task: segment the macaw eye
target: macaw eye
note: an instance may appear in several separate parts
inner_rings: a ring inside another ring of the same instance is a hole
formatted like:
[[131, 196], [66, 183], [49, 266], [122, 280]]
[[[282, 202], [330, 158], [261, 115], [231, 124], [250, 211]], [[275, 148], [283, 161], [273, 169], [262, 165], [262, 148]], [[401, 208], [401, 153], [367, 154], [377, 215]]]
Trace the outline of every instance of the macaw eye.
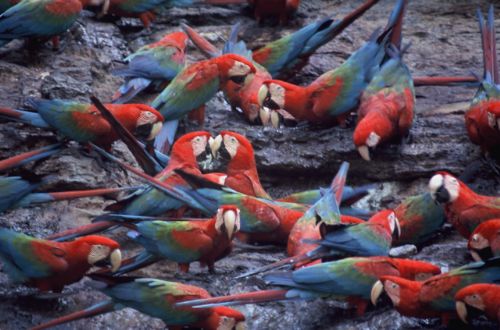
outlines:
[[391, 286], [394, 290], [395, 289], [399, 286], [397, 284], [393, 283], [392, 282]]
[[246, 77], [247, 76], [240, 75], [238, 76], [234, 76], [230, 77], [230, 80], [237, 84], [241, 84], [245, 81]]

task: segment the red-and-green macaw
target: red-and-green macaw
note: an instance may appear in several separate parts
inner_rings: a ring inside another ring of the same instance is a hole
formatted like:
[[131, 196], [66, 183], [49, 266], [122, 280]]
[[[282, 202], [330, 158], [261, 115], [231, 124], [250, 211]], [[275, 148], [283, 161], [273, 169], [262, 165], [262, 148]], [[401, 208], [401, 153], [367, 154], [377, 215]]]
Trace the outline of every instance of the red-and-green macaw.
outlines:
[[85, 309], [45, 323], [33, 328], [32, 330], [40, 330], [49, 328], [72, 321], [111, 312], [115, 310], [130, 307], [150, 316], [161, 319], [169, 329], [175, 330], [188, 329], [202, 329], [211, 330], [244, 329], [245, 316], [238, 311], [227, 307], [218, 307], [207, 309], [200, 309], [188, 307], [178, 307], [174, 304], [192, 299], [209, 298], [210, 294], [205, 290], [199, 287], [180, 283], [148, 278], [120, 277], [114, 277], [98, 274], [89, 276], [96, 281], [95, 286], [105, 294], [109, 296], [111, 300], [104, 301]]
[[500, 218], [486, 221], [477, 226], [471, 235], [468, 242], [468, 248], [474, 260], [478, 261], [482, 260], [484, 261], [490, 258], [495, 257], [500, 257]]
[[151, 86], [157, 89], [164, 88], [166, 84], [172, 80], [184, 67], [186, 58], [185, 49], [187, 45], [188, 38], [186, 34], [182, 32], [174, 32], [164, 36], [161, 40], [144, 46], [140, 48], [125, 59], [127, 66], [113, 71], [114, 75], [123, 77], [126, 81], [113, 96], [113, 103], [127, 103], [142, 91]]
[[95, 2], [97, 0], [24, 0], [11, 7], [0, 15], [0, 47], [14, 39], [25, 38], [52, 38], [54, 48], [57, 48], [59, 44], [59, 35], [63, 33], [75, 23], [80, 13], [85, 5]]
[[213, 97], [228, 80], [232, 80], [240, 88], [248, 75], [255, 73], [255, 68], [252, 63], [239, 55], [231, 54], [226, 54], [215, 58], [194, 63], [183, 69], [151, 104], [156, 109], [163, 115], [168, 123], [164, 128], [162, 133], [157, 139], [155, 144], [158, 150], [164, 148], [165, 142], [173, 143], [178, 121], [193, 110], [199, 110], [199, 118], [200, 124], [204, 119], [204, 104]]
[[404, 52], [401, 48], [402, 37], [401, 33], [403, 16], [401, 15], [391, 37], [391, 43], [386, 51], [390, 58], [382, 64], [380, 69], [370, 82], [362, 94], [357, 113], [358, 121], [353, 134], [353, 142], [363, 159], [370, 161], [370, 149], [374, 149], [378, 146], [387, 142], [400, 140], [408, 135], [414, 119], [415, 97], [415, 91], [411, 74], [408, 68], [403, 61], [402, 57]]
[[3, 271], [7, 273], [12, 281], [29, 285], [37, 288], [41, 291], [49, 291], [60, 292], [65, 286], [79, 281], [87, 272], [92, 267], [109, 260], [113, 270], [117, 270], [121, 264], [121, 254], [118, 243], [108, 238], [101, 236], [85, 236], [72, 241], [62, 243], [39, 239], [6, 229], [0, 227], [0, 260], [3, 265]]
[[409, 197], [402, 201], [394, 210], [394, 212], [399, 221], [401, 229], [400, 237], [395, 240], [394, 244], [397, 245], [411, 244], [416, 245], [422, 245], [432, 237], [437, 231], [441, 229], [446, 220], [444, 209], [441, 205], [435, 202], [429, 192]]
[[455, 294], [456, 307], [456, 311], [461, 320], [465, 323], [468, 323], [469, 308], [481, 311], [491, 320], [500, 323], [500, 285], [490, 284], [473, 284], [462, 289]]
[[429, 187], [432, 198], [444, 206], [447, 219], [463, 237], [468, 239], [476, 227], [483, 222], [495, 218], [500, 218], [500, 197], [480, 195], [476, 193], [455, 177], [446, 172], [439, 172], [433, 176], [429, 182]]
[[478, 90], [471, 103], [470, 108], [465, 114], [465, 122], [468, 134], [472, 142], [480, 146], [483, 152], [488, 155], [499, 150], [500, 146], [500, 77], [498, 67], [493, 8], [493, 4], [489, 10], [487, 24], [485, 21], [479, 9], [477, 13], [478, 17], [482, 43], [484, 68], [484, 77]]
[[[29, 104], [36, 112], [23, 111], [6, 108], [0, 108], [0, 117], [25, 123], [42, 128], [54, 128], [63, 135], [78, 142], [92, 142], [104, 148], [109, 149], [118, 136], [112, 127], [94, 105], [62, 100], [41, 100], [30, 99]], [[107, 104], [106, 106], [128, 131], [138, 138], [145, 140], [153, 140], [160, 131], [164, 119], [160, 113], [150, 106], [141, 104]]]
[[397, 28], [396, 24], [401, 24], [401, 17], [404, 13], [406, 0], [398, 0], [389, 20], [387, 27], [381, 32], [377, 31], [366, 44], [351, 55], [341, 66], [322, 75], [306, 87], [294, 85], [283, 81], [273, 80], [265, 82], [259, 92], [259, 106], [274, 110], [284, 109], [299, 121], [307, 121], [313, 123], [325, 124], [342, 123], [350, 112], [356, 109], [360, 101], [361, 94], [378, 71], [386, 55], [386, 50], [391, 38], [392, 31]]
[[455, 305], [455, 296], [459, 290], [469, 285], [479, 283], [492, 283], [500, 281], [500, 257], [483, 262], [478, 262], [469, 264], [440, 275], [432, 277], [423, 282], [418, 282], [395, 276], [383, 276], [378, 282], [374, 284], [372, 291], [372, 302], [375, 304], [379, 297], [384, 291], [388, 295], [397, 311], [405, 316], [424, 318], [434, 318], [441, 317], [443, 323], [447, 324], [450, 318], [456, 316]]
[[388, 275], [400, 276], [410, 280], [423, 280], [440, 273], [440, 268], [430, 263], [415, 260], [380, 257], [354, 257], [315, 265], [299, 269], [292, 272], [280, 272], [264, 276], [264, 280], [269, 284], [284, 287], [280, 290], [269, 290], [237, 294], [229, 296], [194, 300], [176, 304], [180, 306], [194, 306], [200, 308], [212, 308], [216, 306], [226, 306], [277, 301], [302, 299], [309, 300], [321, 297], [330, 297], [337, 300], [346, 301], [351, 305], [356, 307], [358, 316], [363, 315], [369, 303], [372, 286], [383, 276]]
[[115, 222], [133, 230], [128, 236], [144, 247], [143, 251], [136, 256], [124, 261], [123, 266], [113, 274], [121, 275], [144, 267], [162, 259], [166, 259], [177, 262], [182, 272], [188, 272], [190, 263], [198, 261], [202, 266], [207, 266], [210, 272], [215, 272], [215, 262], [230, 254], [232, 247], [232, 239], [239, 229], [240, 225], [240, 211], [236, 206], [225, 205], [218, 209], [216, 215], [210, 219], [171, 219], [164, 221], [144, 218], [133, 216], [107, 215], [100, 217], [102, 220]]

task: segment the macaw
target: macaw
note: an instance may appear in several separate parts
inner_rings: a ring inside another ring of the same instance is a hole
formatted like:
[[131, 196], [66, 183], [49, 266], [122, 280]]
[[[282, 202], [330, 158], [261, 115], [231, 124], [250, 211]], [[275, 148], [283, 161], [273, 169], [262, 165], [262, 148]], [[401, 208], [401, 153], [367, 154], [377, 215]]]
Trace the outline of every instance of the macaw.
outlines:
[[188, 37], [184, 32], [175, 32], [165, 35], [160, 41], [143, 46], [126, 58], [127, 66], [113, 71], [113, 75], [124, 77], [125, 82], [113, 96], [113, 103], [127, 103], [142, 91], [150, 86], [155, 86], [155, 89], [164, 88], [166, 83], [170, 81], [184, 68], [186, 56], [185, 49], [187, 45]]
[[470, 308], [482, 311], [491, 320], [500, 323], [500, 285], [488, 284], [473, 284], [462, 289], [455, 294], [456, 306], [456, 311], [461, 320], [465, 323], [468, 323], [468, 308]]
[[128, 236], [145, 248], [141, 253], [123, 262], [123, 266], [112, 275], [121, 275], [144, 267], [165, 258], [169, 260], [177, 262], [181, 271], [188, 272], [190, 263], [198, 261], [202, 266], [207, 266], [210, 272], [215, 272], [214, 263], [231, 253], [232, 247], [232, 239], [239, 229], [240, 225], [239, 209], [230, 205], [225, 205], [218, 209], [216, 215], [210, 219], [170, 219], [166, 221], [147, 219], [143, 221], [141, 217], [113, 215], [106, 215], [99, 217], [105, 221], [111, 221], [134, 230]]
[[483, 57], [484, 67], [484, 76], [481, 84], [471, 103], [470, 108], [465, 114], [465, 122], [468, 134], [472, 142], [479, 145], [486, 155], [500, 149], [500, 76], [498, 70], [498, 63], [496, 51], [496, 45], [494, 21], [493, 6], [489, 6], [488, 21], [485, 25], [484, 19], [480, 11], [477, 12], [482, 40]]
[[[4, 108], [0, 108], [0, 117], [29, 124], [40, 128], [53, 128], [68, 138], [81, 142], [93, 142], [109, 150], [112, 143], [119, 138], [116, 133], [108, 122], [102, 116], [95, 106], [71, 101], [55, 100], [30, 99], [29, 104], [36, 112], [23, 111]], [[128, 104], [124, 105], [112, 104], [105, 105], [124, 126], [128, 130], [140, 139], [153, 140], [162, 128], [163, 118], [161, 114], [150, 106], [139, 104]]]
[[17, 176], [0, 176], [0, 213], [10, 209], [17, 208], [27, 207], [33, 204], [44, 203], [55, 201], [68, 200], [78, 198], [100, 196], [108, 194], [120, 192], [126, 190], [132, 190], [138, 188], [109, 188], [97, 189], [81, 190], [58, 192], [52, 192], [40, 193], [34, 192], [42, 183], [32, 183]]
[[372, 303], [375, 304], [379, 297], [384, 291], [388, 295], [397, 311], [401, 314], [405, 316], [421, 318], [434, 318], [441, 317], [443, 324], [447, 324], [450, 318], [455, 316], [455, 296], [459, 290], [469, 285], [479, 283], [492, 283], [500, 281], [500, 257], [483, 262], [477, 262], [466, 265], [443, 274], [434, 276], [422, 282], [418, 282], [395, 276], [384, 276], [377, 282], [373, 285], [371, 296]]
[[231, 53], [240, 55], [251, 61], [256, 70], [255, 74], [248, 75], [241, 86], [230, 80], [226, 81], [221, 87], [226, 99], [231, 106], [233, 110], [241, 109], [241, 112], [250, 123], [267, 125], [276, 122], [276, 116], [265, 118], [263, 123], [259, 113], [258, 99], [257, 101], [258, 92], [263, 82], [273, 78], [268, 71], [259, 64], [252, 60], [252, 53], [243, 41], [238, 41], [238, 35], [240, 24], [238, 23], [232, 27], [231, 33], [226, 43], [222, 52], [192, 28], [186, 24], [182, 24], [183, 28], [195, 45], [209, 58], [213, 58], [223, 54]]
[[429, 192], [409, 197], [402, 201], [394, 210], [394, 212], [399, 221], [401, 229], [401, 236], [395, 240], [394, 244], [397, 245], [411, 244], [416, 245], [421, 245], [430, 239], [436, 232], [442, 228], [446, 220], [444, 208], [433, 199]]
[[63, 33], [75, 23], [84, 6], [90, 3], [98, 3], [102, 0], [26, 0], [18, 3], [8, 9], [0, 15], [0, 47], [14, 39], [25, 38], [52, 38], [54, 49], [59, 46], [59, 35]]
[[21, 166], [29, 162], [39, 160], [50, 156], [60, 151], [61, 147], [61, 144], [52, 144], [54, 145], [49, 145], [36, 150], [31, 151], [20, 154], [0, 161], [0, 171], [5, 171], [11, 168]]
[[478, 261], [482, 260], [484, 261], [490, 258], [495, 257], [500, 257], [500, 218], [486, 221], [477, 226], [471, 235], [468, 242], [468, 248], [474, 260]]
[[198, 205], [192, 206], [195, 207], [203, 206], [199, 210], [207, 214], [214, 214], [217, 209], [222, 205], [235, 205], [240, 209], [241, 225], [240, 232], [237, 236], [240, 241], [252, 243], [286, 244], [290, 232], [296, 221], [302, 216], [306, 209], [303, 205], [298, 204], [284, 203], [255, 197], [239, 193], [229, 188], [182, 171], [175, 171], [182, 176], [193, 188], [185, 191], [190, 197], [197, 201]]
[[432, 198], [444, 206], [447, 219], [463, 237], [468, 239], [476, 227], [484, 221], [496, 218], [500, 218], [500, 197], [479, 195], [462, 182], [447, 172], [439, 172], [432, 177], [429, 183], [429, 187]]
[[320, 245], [316, 249], [306, 254], [312, 259], [322, 255], [337, 257], [338, 255], [345, 256], [387, 256], [392, 245], [393, 237], [398, 238], [401, 232], [399, 222], [395, 215], [393, 210], [388, 209], [380, 211], [370, 218], [368, 221], [356, 224], [341, 224], [343, 223], [324, 224], [320, 230], [322, 236], [322, 240], [304, 240], [306, 242]]
[[2, 13], [11, 7], [19, 3], [22, 0], [0, 0], [0, 14]]
[[381, 32], [374, 33], [368, 42], [354, 53], [338, 68], [325, 73], [319, 77], [309, 85], [305, 87], [295, 85], [279, 80], [272, 80], [264, 82], [259, 92], [259, 102], [260, 108], [267, 108], [273, 111], [282, 109], [289, 113], [299, 121], [306, 121], [323, 125], [337, 123], [343, 123], [350, 112], [356, 109], [359, 103], [361, 94], [378, 71], [386, 55], [386, 50], [393, 31], [398, 29], [397, 24], [403, 23], [400, 18], [404, 13], [406, 0], [398, 0], [389, 20], [387, 27]]
[[370, 149], [374, 149], [379, 145], [395, 140], [399, 140], [408, 135], [414, 119], [415, 97], [415, 91], [411, 74], [408, 68], [403, 61], [402, 57], [404, 52], [401, 48], [402, 37], [401, 33], [403, 14], [399, 18], [396, 30], [392, 32], [391, 44], [386, 51], [390, 58], [384, 63], [363, 92], [358, 109], [358, 121], [353, 134], [353, 141], [358, 151], [364, 160], [370, 161]]
[[227, 164], [225, 171], [226, 176], [223, 182], [224, 185], [241, 193], [251, 196], [268, 199], [272, 199], [270, 195], [265, 191], [261, 184], [257, 170], [253, 148], [251, 142], [244, 136], [232, 131], [221, 131], [219, 135], [213, 139], [210, 146], [213, 156], [216, 160], [220, 159]]
[[351, 306], [355, 306], [359, 316], [363, 315], [369, 303], [372, 285], [380, 278], [385, 275], [394, 275], [413, 280], [423, 280], [440, 273], [440, 268], [430, 263], [415, 260], [380, 257], [354, 257], [319, 264], [299, 269], [292, 272], [280, 272], [263, 276], [267, 284], [285, 287], [280, 290], [270, 290], [236, 294], [231, 296], [200, 299], [178, 303], [177, 306], [193, 306], [199, 308], [213, 308], [213, 306], [226, 306], [268, 302], [284, 300], [292, 300], [301, 299], [310, 300], [322, 297], [332, 297], [333, 299], [347, 301]]
[[245, 317], [240, 311], [225, 307], [217, 307], [209, 309], [200, 309], [188, 307], [176, 307], [175, 304], [183, 301], [211, 297], [207, 291], [199, 287], [180, 283], [148, 278], [120, 277], [113, 277], [99, 274], [89, 275], [94, 281], [94, 285], [112, 299], [95, 304], [90, 307], [34, 327], [32, 330], [42, 330], [83, 318], [95, 316], [128, 307], [135, 309], [143, 313], [162, 320], [170, 330], [193, 329], [220, 330], [234, 329], [239, 330], [244, 328]]
[[121, 264], [121, 254], [118, 243], [106, 237], [100, 236], [85, 236], [69, 242], [62, 243], [39, 239], [4, 228], [0, 228], [0, 260], [3, 265], [3, 271], [7, 273], [12, 281], [32, 286], [42, 291], [48, 291], [61, 292], [65, 286], [79, 281], [91, 267], [98, 265], [103, 262], [109, 260], [113, 270], [117, 270]]
[[226, 54], [215, 58], [195, 63], [188, 66], [181, 71], [152, 103], [151, 105], [161, 113], [168, 121], [159, 137], [155, 140], [155, 145], [157, 149], [164, 149], [166, 140], [172, 144], [176, 131], [179, 118], [180, 119], [193, 110], [198, 109], [199, 119], [200, 125], [204, 119], [204, 104], [212, 98], [217, 92], [228, 80], [232, 80], [240, 87], [249, 74], [255, 74], [255, 68], [251, 62], [240, 56], [232, 54]]

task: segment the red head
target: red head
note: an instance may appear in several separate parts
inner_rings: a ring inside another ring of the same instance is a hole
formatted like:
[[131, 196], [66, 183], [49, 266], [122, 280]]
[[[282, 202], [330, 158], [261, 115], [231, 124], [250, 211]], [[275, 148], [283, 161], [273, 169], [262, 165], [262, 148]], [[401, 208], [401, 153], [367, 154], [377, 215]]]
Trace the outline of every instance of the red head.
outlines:
[[434, 200], [441, 203], [452, 203], [459, 198], [460, 194], [464, 193], [471, 194], [475, 195], [475, 193], [462, 182], [448, 172], [441, 171], [436, 173], [429, 181], [429, 186], [430, 192]]
[[121, 121], [128, 117], [133, 117], [133, 129], [132, 133], [138, 138], [146, 140], [153, 140], [158, 135], [162, 128], [164, 117], [155, 109], [148, 105], [142, 104], [128, 104], [124, 105], [115, 105], [120, 111], [117, 119]]
[[467, 323], [468, 306], [487, 313], [494, 317], [498, 317], [500, 310], [495, 310], [500, 307], [500, 285], [488, 284], [473, 284], [458, 291], [455, 296], [457, 313], [463, 322]]
[[227, 307], [223, 306], [213, 307], [213, 312], [219, 316], [219, 320], [218, 324], [216, 328], [218, 330], [227, 330], [231, 329], [240, 330], [245, 330], [245, 316], [240, 312], [234, 309]]
[[401, 233], [401, 228], [398, 220], [393, 210], [387, 209], [378, 212], [374, 215], [367, 221], [370, 223], [374, 223], [382, 225], [388, 232], [397, 237], [399, 237]]
[[236, 232], [238, 232], [241, 226], [240, 223], [240, 211], [238, 207], [234, 205], [224, 205], [219, 208], [215, 217], [216, 222], [215, 223], [215, 227], [218, 233], [226, 233], [230, 241]]
[[103, 236], [93, 235], [88, 235], [67, 243], [73, 247], [75, 253], [84, 255], [90, 266], [93, 266], [101, 262], [109, 260], [112, 271], [116, 271], [120, 267], [122, 258], [121, 256], [120, 245], [115, 241]]
[[182, 164], [184, 164], [198, 168], [206, 169], [210, 164], [212, 160], [209, 143], [209, 139], [211, 139], [211, 133], [204, 131], [196, 131], [184, 135], [175, 141], [172, 147], [169, 164], [167, 168], [169, 170], [177, 167]]
[[468, 247], [474, 260], [479, 261], [488, 259], [494, 255], [493, 247], [497, 247], [500, 251], [500, 219], [493, 219], [482, 223], [477, 227], [471, 235], [468, 243]]
[[394, 128], [391, 121], [379, 111], [370, 111], [367, 115], [358, 122], [353, 134], [353, 140], [355, 145], [363, 159], [370, 162], [370, 149], [374, 149], [380, 144], [390, 138], [393, 133]]
[[310, 96], [307, 88], [306, 88], [278, 80], [266, 80], [262, 85], [258, 93], [258, 100], [261, 111], [260, 115], [263, 123], [269, 120], [269, 112], [272, 110], [276, 111], [282, 109], [288, 112], [297, 119], [302, 120], [307, 119], [304, 112], [307, 111], [311, 113], [308, 104], [310, 100]]
[[251, 75], [255, 75], [256, 69], [252, 63], [252, 62], [248, 60], [241, 56], [234, 54], [225, 54], [213, 59], [217, 65], [219, 70], [219, 76], [222, 82], [221, 85], [224, 86], [226, 81], [229, 80], [240, 86], [244, 85], [246, 79]]
[[422, 282], [408, 280], [397, 276], [382, 276], [379, 281], [378, 281], [373, 285], [371, 293], [371, 302], [375, 305], [380, 295], [384, 292], [388, 295], [396, 309], [403, 315], [417, 317], [421, 316], [421, 309], [419, 300], [419, 296], [422, 285]]
[[424, 281], [433, 276], [437, 275], [441, 273], [441, 269], [437, 266], [431, 263], [420, 261], [408, 259], [388, 258], [398, 269], [400, 274], [399, 276], [409, 280], [418, 281]]
[[249, 140], [244, 136], [232, 131], [221, 131], [221, 133], [215, 138], [210, 141], [210, 147], [214, 157], [219, 156], [228, 161], [229, 161], [227, 171], [228, 175], [233, 175], [240, 171], [252, 171], [257, 174], [253, 147]]

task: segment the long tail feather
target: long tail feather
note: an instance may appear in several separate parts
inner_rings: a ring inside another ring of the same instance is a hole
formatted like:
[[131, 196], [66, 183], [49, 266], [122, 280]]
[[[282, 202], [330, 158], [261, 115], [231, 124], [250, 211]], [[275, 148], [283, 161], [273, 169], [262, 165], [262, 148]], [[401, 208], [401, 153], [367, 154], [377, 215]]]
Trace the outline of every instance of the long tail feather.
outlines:
[[106, 188], [98, 189], [80, 190], [60, 192], [54, 192], [48, 193], [52, 198], [55, 201], [65, 200], [78, 198], [89, 197], [100, 196], [130, 190], [136, 190], [140, 187], [124, 187], [120, 188]]
[[302, 255], [289, 257], [265, 266], [249, 271], [236, 277], [238, 279], [247, 277], [261, 273], [279, 269], [286, 266], [293, 266], [299, 263], [306, 263], [313, 260], [310, 256], [304, 254]]
[[266, 290], [254, 292], [237, 294], [229, 296], [217, 297], [210, 298], [204, 299], [190, 300], [182, 302], [176, 304], [176, 306], [192, 306], [196, 308], [208, 308], [218, 306], [227, 306], [259, 303], [284, 300], [287, 300], [286, 294], [289, 290]]
[[101, 232], [110, 228], [116, 225], [116, 223], [112, 221], [101, 221], [87, 225], [82, 226], [64, 231], [46, 237], [47, 240], [51, 240], [61, 242], [70, 240], [74, 239], [78, 237], [90, 235]]
[[182, 28], [190, 38], [197, 48], [208, 58], [212, 58], [217, 57], [221, 55], [221, 51], [220, 51], [211, 43], [207, 39], [202, 36], [195, 30], [186, 24], [182, 23], [181, 26]]
[[454, 77], [448, 76], [436, 77], [425, 76], [421, 77], [413, 77], [414, 85], [417, 86], [461, 86], [474, 87], [478, 87], [479, 83], [478, 78], [474, 76], [458, 76]]
[[117, 271], [113, 273], [113, 276], [120, 276], [131, 272], [140, 269], [144, 268], [161, 260], [161, 258], [159, 258], [146, 252], [145, 253], [141, 253], [131, 258], [127, 259], [123, 261], [121, 267]]
[[164, 122], [162, 129], [159, 134], [155, 137], [154, 145], [156, 149], [163, 153], [167, 153], [172, 145], [173, 144], [178, 127], [179, 123], [179, 120], [172, 120]]
[[146, 89], [151, 84], [151, 80], [146, 78], [132, 78], [134, 79], [127, 80], [118, 90], [113, 97], [112, 103], [117, 104], [123, 104], [127, 103], [140, 93], [142, 91]]
[[48, 157], [56, 153], [60, 150], [61, 144], [54, 144], [36, 150], [23, 153], [0, 161], [0, 171], [4, 171], [8, 169], [21, 166], [29, 162], [34, 161]]
[[127, 146], [130, 150], [139, 164], [143, 168], [145, 172], [151, 175], [155, 175], [162, 170], [162, 168], [151, 155], [149, 155], [146, 151], [133, 135], [117, 120], [114, 116], [95, 96], [91, 96], [91, 101], [96, 107], [113, 128], [117, 134]]
[[332, 191], [334, 192], [336, 201], [339, 206], [341, 203], [343, 192], [347, 177], [347, 174], [350, 166], [348, 162], [343, 162], [336, 175], [332, 181], [331, 186]]
[[497, 83], [498, 77], [496, 49], [495, 30], [494, 23], [493, 10], [493, 6], [490, 6], [487, 23], [484, 22], [484, 18], [480, 10], [478, 9], [477, 13], [481, 35], [482, 46], [483, 52], [484, 76], [485, 80]]
[[40, 330], [49, 328], [66, 323], [84, 318], [92, 317], [98, 315], [110, 312], [114, 310], [115, 305], [110, 301], [105, 301], [92, 306], [81, 311], [78, 311], [59, 318], [55, 319], [32, 328], [31, 330]]
[[0, 108], [0, 118], [20, 122], [42, 128], [49, 128], [51, 127], [38, 113], [26, 111], [16, 110], [8, 108]]

